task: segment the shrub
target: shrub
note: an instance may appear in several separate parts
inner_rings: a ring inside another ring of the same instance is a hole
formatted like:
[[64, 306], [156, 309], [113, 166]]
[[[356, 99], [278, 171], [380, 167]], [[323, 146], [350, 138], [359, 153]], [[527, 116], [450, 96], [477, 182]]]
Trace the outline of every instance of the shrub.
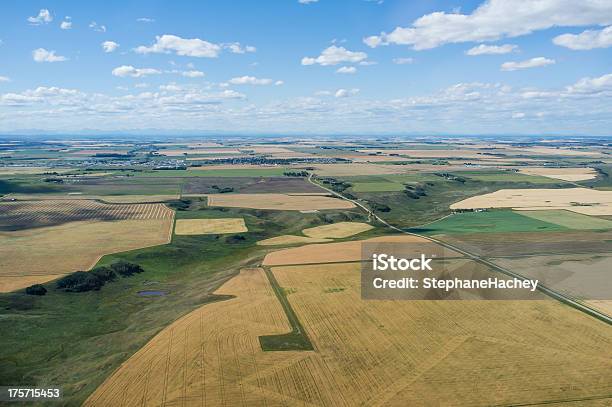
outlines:
[[114, 270], [108, 267], [99, 267], [92, 270], [90, 273], [94, 275], [99, 279], [105, 283], [109, 281], [111, 281], [115, 280], [116, 276], [116, 274]]
[[26, 294], [31, 295], [44, 296], [47, 292], [47, 291], [45, 287], [39, 284], [35, 284], [35, 285], [30, 286], [25, 289]]
[[83, 292], [95, 290], [99, 290], [103, 286], [105, 282], [93, 273], [81, 271], [77, 271], [58, 280], [56, 284], [57, 288], [70, 292]]
[[110, 268], [115, 272], [125, 277], [128, 277], [133, 275], [144, 272], [144, 269], [140, 265], [122, 260], [120, 260], [110, 265]]

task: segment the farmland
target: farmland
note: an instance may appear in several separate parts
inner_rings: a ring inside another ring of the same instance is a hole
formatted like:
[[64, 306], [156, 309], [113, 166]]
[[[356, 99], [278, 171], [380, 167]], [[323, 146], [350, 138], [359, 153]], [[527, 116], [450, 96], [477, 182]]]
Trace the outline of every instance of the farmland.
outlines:
[[174, 213], [164, 206], [159, 204], [127, 205], [109, 205], [91, 201], [38, 201], [36, 202], [5, 202], [0, 204], [3, 210], [0, 216], [0, 270], [1, 276], [0, 291], [7, 292], [55, 279], [64, 274], [77, 270], [90, 270], [102, 256], [107, 254], [167, 243], [170, 238]]
[[312, 210], [341, 209], [346, 209], [355, 207], [352, 203], [331, 197], [316, 195], [291, 195], [270, 193], [268, 194], [212, 194], [208, 195], [208, 202], [209, 206], [233, 207], [237, 207], [257, 209], [282, 210], [295, 210], [299, 211]]
[[319, 226], [312, 228], [304, 229], [303, 233], [307, 236], [315, 238], [343, 238], [355, 235], [366, 231], [372, 229], [372, 226], [364, 223], [350, 222], [340, 222], [329, 225]]
[[[609, 398], [610, 363], [602, 355], [611, 343], [608, 325], [555, 301], [371, 301], [361, 299], [359, 273], [363, 243], [396, 242], [441, 256], [452, 272], [468, 266], [485, 275], [493, 271], [458, 252], [432, 243], [420, 236], [398, 235], [362, 208], [319, 187], [326, 187], [360, 203], [393, 226], [443, 241], [520, 274], [541, 278], [562, 292], [604, 311], [608, 310], [606, 270], [612, 248], [611, 219], [568, 210], [572, 208], [598, 210], [607, 206], [601, 194], [610, 188], [612, 168], [602, 148], [576, 149], [563, 146], [548, 150], [500, 143], [352, 140], [254, 142], [218, 139], [213, 141], [99, 142], [76, 141], [56, 146], [46, 143], [15, 148], [0, 171], [0, 326], [0, 347], [11, 350], [9, 357], [0, 356], [0, 384], [63, 384], [67, 405], [163, 404], [170, 405], [494, 405], [547, 403], [558, 400], [605, 404]], [[95, 291], [70, 293], [59, 288], [57, 279], [75, 271], [109, 267], [120, 260], [139, 265], [143, 271], [130, 277], [119, 276]], [[519, 205], [474, 212], [451, 209], [452, 205], [505, 191], [545, 201], [542, 207], [527, 199]], [[47, 294], [29, 296], [24, 288], [40, 282]], [[584, 275], [570, 274], [577, 265], [584, 265]]]
[[[308, 403], [316, 405], [401, 404], [419, 404], [426, 401], [447, 405], [476, 405], [534, 403], [550, 400], [606, 397], [611, 388], [604, 378], [610, 374], [610, 363], [599, 355], [611, 344], [605, 326], [554, 302], [436, 302], [363, 301], [359, 297], [359, 265], [354, 263], [272, 267], [273, 272], [314, 344], [316, 352], [303, 351], [267, 352], [258, 347], [257, 336], [283, 333], [289, 330], [285, 317], [260, 269], [246, 270], [215, 293], [235, 295], [235, 299], [203, 307], [189, 314], [164, 330], [123, 365], [87, 400], [87, 406], [142, 402], [148, 403], [267, 404]], [[482, 385], [469, 392], [460, 391], [475, 380]], [[508, 371], [507, 367], [520, 361], [521, 371]], [[224, 341], [229, 334], [240, 341]], [[499, 391], [489, 392], [494, 384]], [[415, 387], [419, 391], [404, 391]], [[220, 319], [221, 313], [230, 317]]]
[[612, 192], [595, 190], [583, 188], [568, 188], [566, 189], [503, 189], [487, 195], [473, 197], [451, 205], [451, 209], [501, 208], [506, 207], [517, 208], [528, 210], [564, 209], [579, 213], [595, 215], [612, 215]]
[[239, 233], [248, 231], [242, 218], [224, 218], [222, 219], [177, 219], [175, 227], [175, 234], [180, 235], [218, 234], [233, 233]]
[[436, 234], [486, 233], [529, 232], [565, 230], [565, 227], [551, 222], [536, 218], [523, 216], [521, 212], [517, 212], [506, 210], [497, 210], [495, 211], [456, 213], [437, 221], [414, 228], [410, 229], [419, 233]]

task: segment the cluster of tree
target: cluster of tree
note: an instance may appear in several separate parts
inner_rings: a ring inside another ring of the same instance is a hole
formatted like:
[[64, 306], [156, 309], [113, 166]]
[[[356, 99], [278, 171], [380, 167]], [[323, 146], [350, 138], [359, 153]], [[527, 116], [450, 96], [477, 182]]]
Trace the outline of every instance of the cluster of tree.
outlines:
[[375, 212], [390, 212], [391, 210], [391, 208], [387, 205], [375, 202], [374, 202], [372, 203], [371, 204], [372, 210]]
[[64, 183], [63, 179], [59, 178], [45, 178], [44, 177], [43, 182], [50, 183], [62, 184]]
[[46, 294], [47, 292], [46, 288], [42, 285], [40, 284], [36, 284], [26, 288], [25, 292], [27, 293], [25, 294], [31, 295], [42, 296]]
[[125, 277], [129, 277], [135, 274], [145, 272], [140, 265], [120, 260], [108, 266], [104, 266], [98, 267], [88, 272], [82, 271], [78, 271], [61, 278], [57, 281], [56, 286], [59, 289], [70, 292], [83, 292], [100, 290], [106, 283], [114, 281], [118, 275]]
[[246, 237], [243, 235], [238, 234], [236, 235], [227, 236], [225, 239], [225, 242], [230, 244], [234, 244], [241, 243], [245, 241], [246, 241]]
[[349, 183], [344, 181], [340, 181], [334, 178], [323, 178], [321, 182], [324, 184], [329, 186], [332, 190], [340, 193], [349, 188], [353, 185]]
[[174, 200], [167, 203], [168, 206], [172, 209], [173, 209], [180, 211], [184, 211], [188, 209], [191, 204], [191, 200], [183, 199], [179, 200]]
[[308, 177], [309, 174], [308, 171], [286, 171], [285, 173], [284, 171], [284, 176], [293, 177]]
[[421, 185], [411, 186], [413, 185], [406, 185], [405, 188], [404, 192], [409, 198], [414, 199], [419, 199], [422, 197], [427, 196], [427, 193], [425, 187]]
[[219, 193], [229, 193], [234, 192], [234, 188], [232, 187], [220, 187], [217, 185], [212, 185], [212, 187], [211, 188], [216, 190]]
[[467, 181], [465, 178], [449, 173], [444, 172], [442, 173], [434, 173], [434, 175], [444, 178], [448, 180], [457, 182], [464, 183]]

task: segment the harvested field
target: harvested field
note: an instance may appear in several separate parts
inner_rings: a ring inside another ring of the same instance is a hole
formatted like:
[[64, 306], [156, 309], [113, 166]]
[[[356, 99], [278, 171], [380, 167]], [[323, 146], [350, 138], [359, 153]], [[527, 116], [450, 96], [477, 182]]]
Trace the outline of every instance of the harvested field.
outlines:
[[258, 209], [281, 210], [313, 210], [336, 209], [346, 209], [353, 208], [355, 205], [350, 202], [343, 200], [326, 196], [316, 195], [300, 195], [300, 196], [270, 193], [271, 194], [212, 194], [208, 195], [208, 206], [235, 207]]
[[541, 176], [568, 181], [582, 181], [596, 178], [597, 172], [592, 168], [559, 168], [537, 167], [528, 167], [519, 169], [519, 173], [530, 175]]
[[322, 243], [331, 242], [333, 239], [324, 239], [308, 237], [303, 236], [287, 235], [283, 235], [275, 237], [262, 240], [257, 242], [258, 245], [266, 246], [283, 245], [308, 244], [315, 243]]
[[68, 172], [73, 170], [71, 169], [63, 169], [44, 167], [0, 167], [0, 175], [20, 175], [41, 174], [47, 172], [52, 172], [63, 173]]
[[473, 406], [535, 404], [551, 401], [610, 397], [612, 386], [607, 378], [612, 374], [612, 365], [606, 356], [612, 343], [607, 325], [554, 301], [365, 301], [360, 298], [359, 264], [330, 264], [326, 265], [276, 267], [272, 270], [281, 287], [290, 293], [287, 297], [314, 345], [315, 351], [263, 352], [258, 343], [258, 336], [287, 333], [290, 327], [261, 270], [244, 270], [216, 292], [237, 297], [221, 302], [207, 305], [187, 315], [166, 328], [133, 356], [99, 387], [86, 402], [85, 406], [131, 405], [324, 405], [346, 406], [365, 405], [416, 405]]
[[360, 261], [362, 257], [362, 243], [370, 242], [411, 243], [416, 249], [420, 243], [424, 249], [431, 249], [433, 245], [439, 252], [439, 257], [461, 257], [460, 254], [440, 247], [423, 238], [409, 235], [390, 236], [378, 237], [365, 240], [309, 245], [272, 252], [266, 255], [262, 265], [268, 266], [287, 265], [320, 263], [343, 262], [351, 262]]
[[491, 193], [469, 198], [451, 205], [451, 209], [507, 208], [512, 208], [520, 210], [535, 210], [564, 209], [579, 213], [594, 215], [612, 215], [612, 191], [602, 191], [584, 188], [569, 188], [567, 189], [504, 189]]
[[365, 223], [353, 222], [340, 222], [337, 223], [326, 225], [305, 229], [302, 231], [304, 235], [314, 238], [318, 238], [322, 239], [329, 238], [343, 238], [351, 236], [373, 229], [373, 226]]
[[591, 253], [589, 254], [576, 254], [533, 256], [510, 258], [501, 258], [493, 259], [494, 263], [507, 268], [529, 278], [538, 279], [544, 285], [555, 290], [566, 294], [572, 297], [587, 300], [612, 300], [612, 281], [610, 277], [610, 266], [612, 259], [612, 253]]
[[222, 218], [220, 219], [180, 219], [176, 220], [175, 231], [175, 235], [190, 235], [213, 234], [238, 233], [246, 232], [248, 231], [243, 218]]
[[78, 221], [105, 221], [128, 220], [161, 220], [172, 219], [173, 211], [161, 204], [107, 204], [91, 200], [79, 200], [74, 198], [69, 200], [16, 201], [0, 202], [0, 230], [9, 231], [49, 226]]
[[228, 405], [287, 405], [294, 401], [293, 397], [270, 392], [258, 381], [278, 368], [293, 362], [297, 363], [305, 357], [303, 352], [262, 352], [258, 336], [287, 333], [291, 329], [284, 312], [261, 269], [242, 269], [240, 274], [218, 289], [215, 294], [236, 297], [227, 300], [206, 305], [181, 318], [165, 329], [129, 359], [91, 395], [84, 406], [145, 405]]
[[536, 211], [519, 211], [521, 215], [546, 222], [552, 223], [575, 230], [587, 230], [610, 229], [612, 228], [612, 221], [585, 215], [565, 210], [540, 210]]
[[171, 235], [173, 212], [166, 209], [170, 214], [164, 217], [136, 220], [94, 221], [62, 221], [60, 225], [0, 233], [0, 292], [7, 292], [26, 287], [35, 283], [43, 283], [57, 278], [64, 274], [80, 270], [88, 270], [95, 265], [102, 255], [168, 243]]

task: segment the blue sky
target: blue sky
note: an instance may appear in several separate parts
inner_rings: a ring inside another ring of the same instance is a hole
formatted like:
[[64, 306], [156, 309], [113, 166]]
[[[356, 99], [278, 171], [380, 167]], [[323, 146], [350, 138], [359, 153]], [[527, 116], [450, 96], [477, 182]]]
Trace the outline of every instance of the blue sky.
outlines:
[[0, 132], [174, 132], [215, 132], [291, 134], [578, 134], [609, 135], [612, 124], [612, 2], [592, 0], [577, 2], [566, 0], [412, 1], [370, 0], [185, 1], [5, 1], [0, 6]]

